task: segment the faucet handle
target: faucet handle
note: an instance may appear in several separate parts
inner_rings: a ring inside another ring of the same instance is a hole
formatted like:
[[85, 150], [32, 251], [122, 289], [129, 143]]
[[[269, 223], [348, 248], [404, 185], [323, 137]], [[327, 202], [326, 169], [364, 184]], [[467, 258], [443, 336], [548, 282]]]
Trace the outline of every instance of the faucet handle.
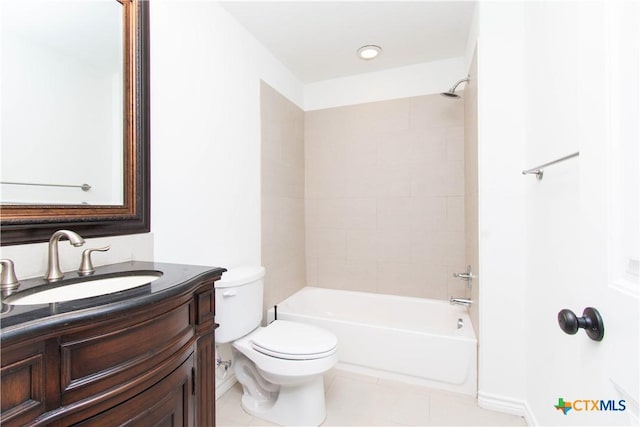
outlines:
[[471, 267], [469, 264], [465, 273], [453, 273], [453, 277], [458, 278], [462, 280], [467, 282], [467, 289], [471, 289], [473, 279], [477, 278], [477, 276], [472, 273]]
[[460, 273], [453, 273], [453, 277], [463, 279], [461, 280], [469, 281], [478, 276], [473, 275], [472, 272], [470, 264], [467, 268], [466, 272]]
[[96, 251], [105, 252], [109, 250], [110, 246], [99, 248], [91, 248], [85, 249], [82, 253], [82, 258], [80, 266], [77, 273], [81, 276], [85, 276], [93, 274], [95, 270], [92, 263], [91, 257], [91, 253]]
[[19, 282], [15, 274], [14, 266], [14, 262], [9, 259], [0, 259], [0, 265], [2, 266], [2, 270], [0, 274], [0, 289], [3, 291], [11, 291], [17, 289], [19, 285]]

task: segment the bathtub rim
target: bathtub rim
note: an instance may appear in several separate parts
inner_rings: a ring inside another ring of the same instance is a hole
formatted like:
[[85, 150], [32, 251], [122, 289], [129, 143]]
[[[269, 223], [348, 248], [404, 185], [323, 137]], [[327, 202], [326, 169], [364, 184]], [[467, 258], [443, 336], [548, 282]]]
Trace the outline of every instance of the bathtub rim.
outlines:
[[[449, 301], [444, 300], [398, 295], [374, 293], [374, 292], [347, 290], [310, 286], [305, 286], [275, 305], [281, 310], [280, 306], [292, 299], [299, 293], [309, 290], [319, 290], [325, 292], [332, 292], [347, 293], [353, 295], [360, 295], [365, 294], [369, 297], [378, 299], [389, 298], [399, 301], [407, 301], [431, 304], [450, 307]], [[443, 336], [456, 340], [473, 342], [477, 345], [478, 341], [468, 308], [460, 306], [454, 308], [458, 310], [464, 310], [459, 314], [464, 317], [465, 329], [465, 335], [444, 334], [431, 331], [414, 330], [376, 324], [375, 327], [393, 331], [401, 331], [407, 333], [411, 333], [442, 337]], [[372, 326], [364, 322], [361, 322], [339, 318], [333, 318], [329, 320], [355, 325]], [[312, 318], [316, 319], [322, 316], [306, 314], [299, 312], [289, 312], [292, 314], [308, 319]], [[274, 306], [268, 308], [267, 313], [267, 324], [274, 320]]]

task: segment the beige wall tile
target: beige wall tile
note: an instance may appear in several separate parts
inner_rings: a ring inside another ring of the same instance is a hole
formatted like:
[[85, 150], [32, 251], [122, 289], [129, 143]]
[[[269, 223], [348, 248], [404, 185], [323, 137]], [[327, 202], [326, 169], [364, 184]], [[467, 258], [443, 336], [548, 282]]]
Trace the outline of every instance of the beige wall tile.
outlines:
[[412, 129], [416, 129], [427, 128], [435, 126], [457, 126], [463, 123], [464, 116], [464, 112], [463, 108], [464, 104], [462, 99], [458, 100], [449, 99], [438, 95], [423, 96], [410, 98], [410, 125]]
[[411, 140], [411, 157], [408, 164], [413, 172], [432, 169], [442, 164], [447, 161], [447, 150], [446, 133], [447, 127], [439, 127], [427, 128], [420, 130], [414, 130], [414, 136]]
[[381, 229], [377, 231], [377, 260], [384, 263], [395, 262], [401, 263], [409, 261], [412, 247], [413, 234], [411, 230], [393, 229]]
[[266, 270], [264, 297], [264, 306], [265, 310], [306, 285], [305, 210], [304, 187], [305, 175], [304, 112], [263, 82], [261, 88], [261, 139], [262, 143], [261, 170], [261, 221], [262, 225], [261, 240], [262, 263]]
[[262, 85], [262, 233], [263, 263], [268, 270], [265, 292], [265, 307], [271, 306], [306, 285], [434, 298], [446, 298], [458, 285], [448, 277], [456, 270], [464, 271], [465, 191], [463, 104], [442, 98], [437, 95], [388, 101], [302, 113], [298, 108], [268, 86]]
[[379, 239], [377, 230], [351, 230], [347, 231], [347, 248], [346, 259], [350, 261], [369, 262], [375, 263], [378, 258], [378, 251]]
[[427, 168], [421, 169], [414, 169], [411, 178], [411, 195], [415, 197], [424, 196], [464, 196], [464, 162], [446, 161]]
[[306, 256], [306, 272], [307, 286], [313, 286], [318, 287], [318, 257], [314, 257]]
[[400, 131], [393, 131], [374, 133], [367, 137], [376, 145], [375, 150], [377, 157], [377, 167], [395, 167], [404, 168], [411, 163], [414, 157], [414, 151], [418, 140], [423, 136], [420, 132], [416, 132], [409, 130], [404, 130]]
[[312, 216], [314, 216], [314, 225], [318, 227], [333, 228], [358, 229], [376, 229], [376, 198], [327, 198], [325, 199], [318, 199], [314, 205]]
[[262, 166], [263, 171], [262, 178], [262, 194], [273, 196], [285, 197], [304, 198], [304, 165], [288, 165], [283, 163], [267, 161], [263, 161]]
[[449, 161], [464, 161], [464, 126], [451, 126], [446, 128], [447, 159]]
[[427, 271], [428, 280], [423, 297], [434, 299], [442, 299], [447, 300], [449, 297], [447, 290], [447, 277], [451, 274], [448, 270], [446, 266], [435, 262], [425, 262], [424, 267]]
[[428, 197], [411, 197], [411, 229], [415, 232], [436, 231], [443, 230], [446, 224], [447, 214], [447, 198], [438, 196]]
[[411, 174], [409, 169], [396, 166], [390, 167], [386, 165], [379, 167], [376, 171], [374, 181], [368, 183], [369, 189], [373, 183], [376, 192], [374, 194], [378, 197], [407, 197], [411, 195]]
[[313, 137], [307, 145], [306, 174], [306, 197], [375, 197], [375, 187], [372, 183], [376, 176], [376, 157], [375, 142], [365, 137], [355, 137], [347, 135], [342, 135], [321, 143], [314, 143]]
[[[313, 273], [306, 273], [320, 286], [343, 289], [365, 290], [421, 297], [448, 298], [448, 278], [455, 266], [464, 270], [464, 150], [463, 103], [432, 95], [308, 112], [305, 119], [306, 214], [307, 250], [314, 260]], [[321, 236], [319, 230], [330, 230], [332, 234]]]
[[377, 229], [404, 229], [409, 230], [413, 229], [414, 219], [418, 217], [415, 211], [415, 199], [410, 197], [377, 197]]
[[318, 264], [318, 286], [328, 288], [356, 291], [372, 292], [376, 292], [376, 286], [377, 270], [375, 262], [355, 261], [350, 261], [342, 259], [328, 258], [320, 258]]
[[402, 262], [395, 262], [389, 263], [381, 261], [378, 265], [377, 290], [379, 293], [397, 295], [419, 297], [425, 297], [427, 294], [427, 290], [429, 279], [427, 270], [424, 265]]
[[309, 257], [329, 257], [346, 259], [347, 255], [347, 230], [338, 228], [318, 228], [306, 227], [306, 252]]
[[460, 196], [455, 196], [453, 197], [446, 197], [446, 218], [445, 231], [465, 231], [465, 216], [464, 197]]

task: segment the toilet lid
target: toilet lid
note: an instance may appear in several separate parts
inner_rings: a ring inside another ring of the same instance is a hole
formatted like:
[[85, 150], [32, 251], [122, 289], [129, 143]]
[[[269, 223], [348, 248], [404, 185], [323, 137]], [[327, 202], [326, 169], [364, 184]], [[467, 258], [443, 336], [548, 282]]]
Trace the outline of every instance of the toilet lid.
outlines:
[[291, 360], [304, 360], [317, 359], [328, 356], [336, 352], [337, 338], [331, 333], [323, 329], [310, 325], [281, 320], [277, 320], [264, 328], [251, 339], [253, 348], [257, 351], [274, 357]]

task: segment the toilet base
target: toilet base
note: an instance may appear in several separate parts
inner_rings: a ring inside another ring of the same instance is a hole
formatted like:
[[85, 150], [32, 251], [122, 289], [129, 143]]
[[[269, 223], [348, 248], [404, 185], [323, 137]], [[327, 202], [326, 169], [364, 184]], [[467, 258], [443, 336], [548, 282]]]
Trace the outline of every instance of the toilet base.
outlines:
[[249, 414], [274, 423], [286, 426], [318, 426], [323, 422], [326, 416], [323, 377], [318, 376], [302, 384], [286, 386], [281, 385], [272, 406], [266, 407], [263, 402], [257, 402], [245, 389], [242, 398], [242, 407]]
[[263, 354], [253, 348], [253, 337], [264, 329], [260, 328], [232, 343], [234, 359], [233, 368], [237, 379], [243, 387], [242, 406], [247, 413], [265, 420], [285, 426], [316, 426], [322, 423], [326, 416], [323, 375], [337, 363], [337, 351], [322, 357], [307, 359], [283, 359]]

